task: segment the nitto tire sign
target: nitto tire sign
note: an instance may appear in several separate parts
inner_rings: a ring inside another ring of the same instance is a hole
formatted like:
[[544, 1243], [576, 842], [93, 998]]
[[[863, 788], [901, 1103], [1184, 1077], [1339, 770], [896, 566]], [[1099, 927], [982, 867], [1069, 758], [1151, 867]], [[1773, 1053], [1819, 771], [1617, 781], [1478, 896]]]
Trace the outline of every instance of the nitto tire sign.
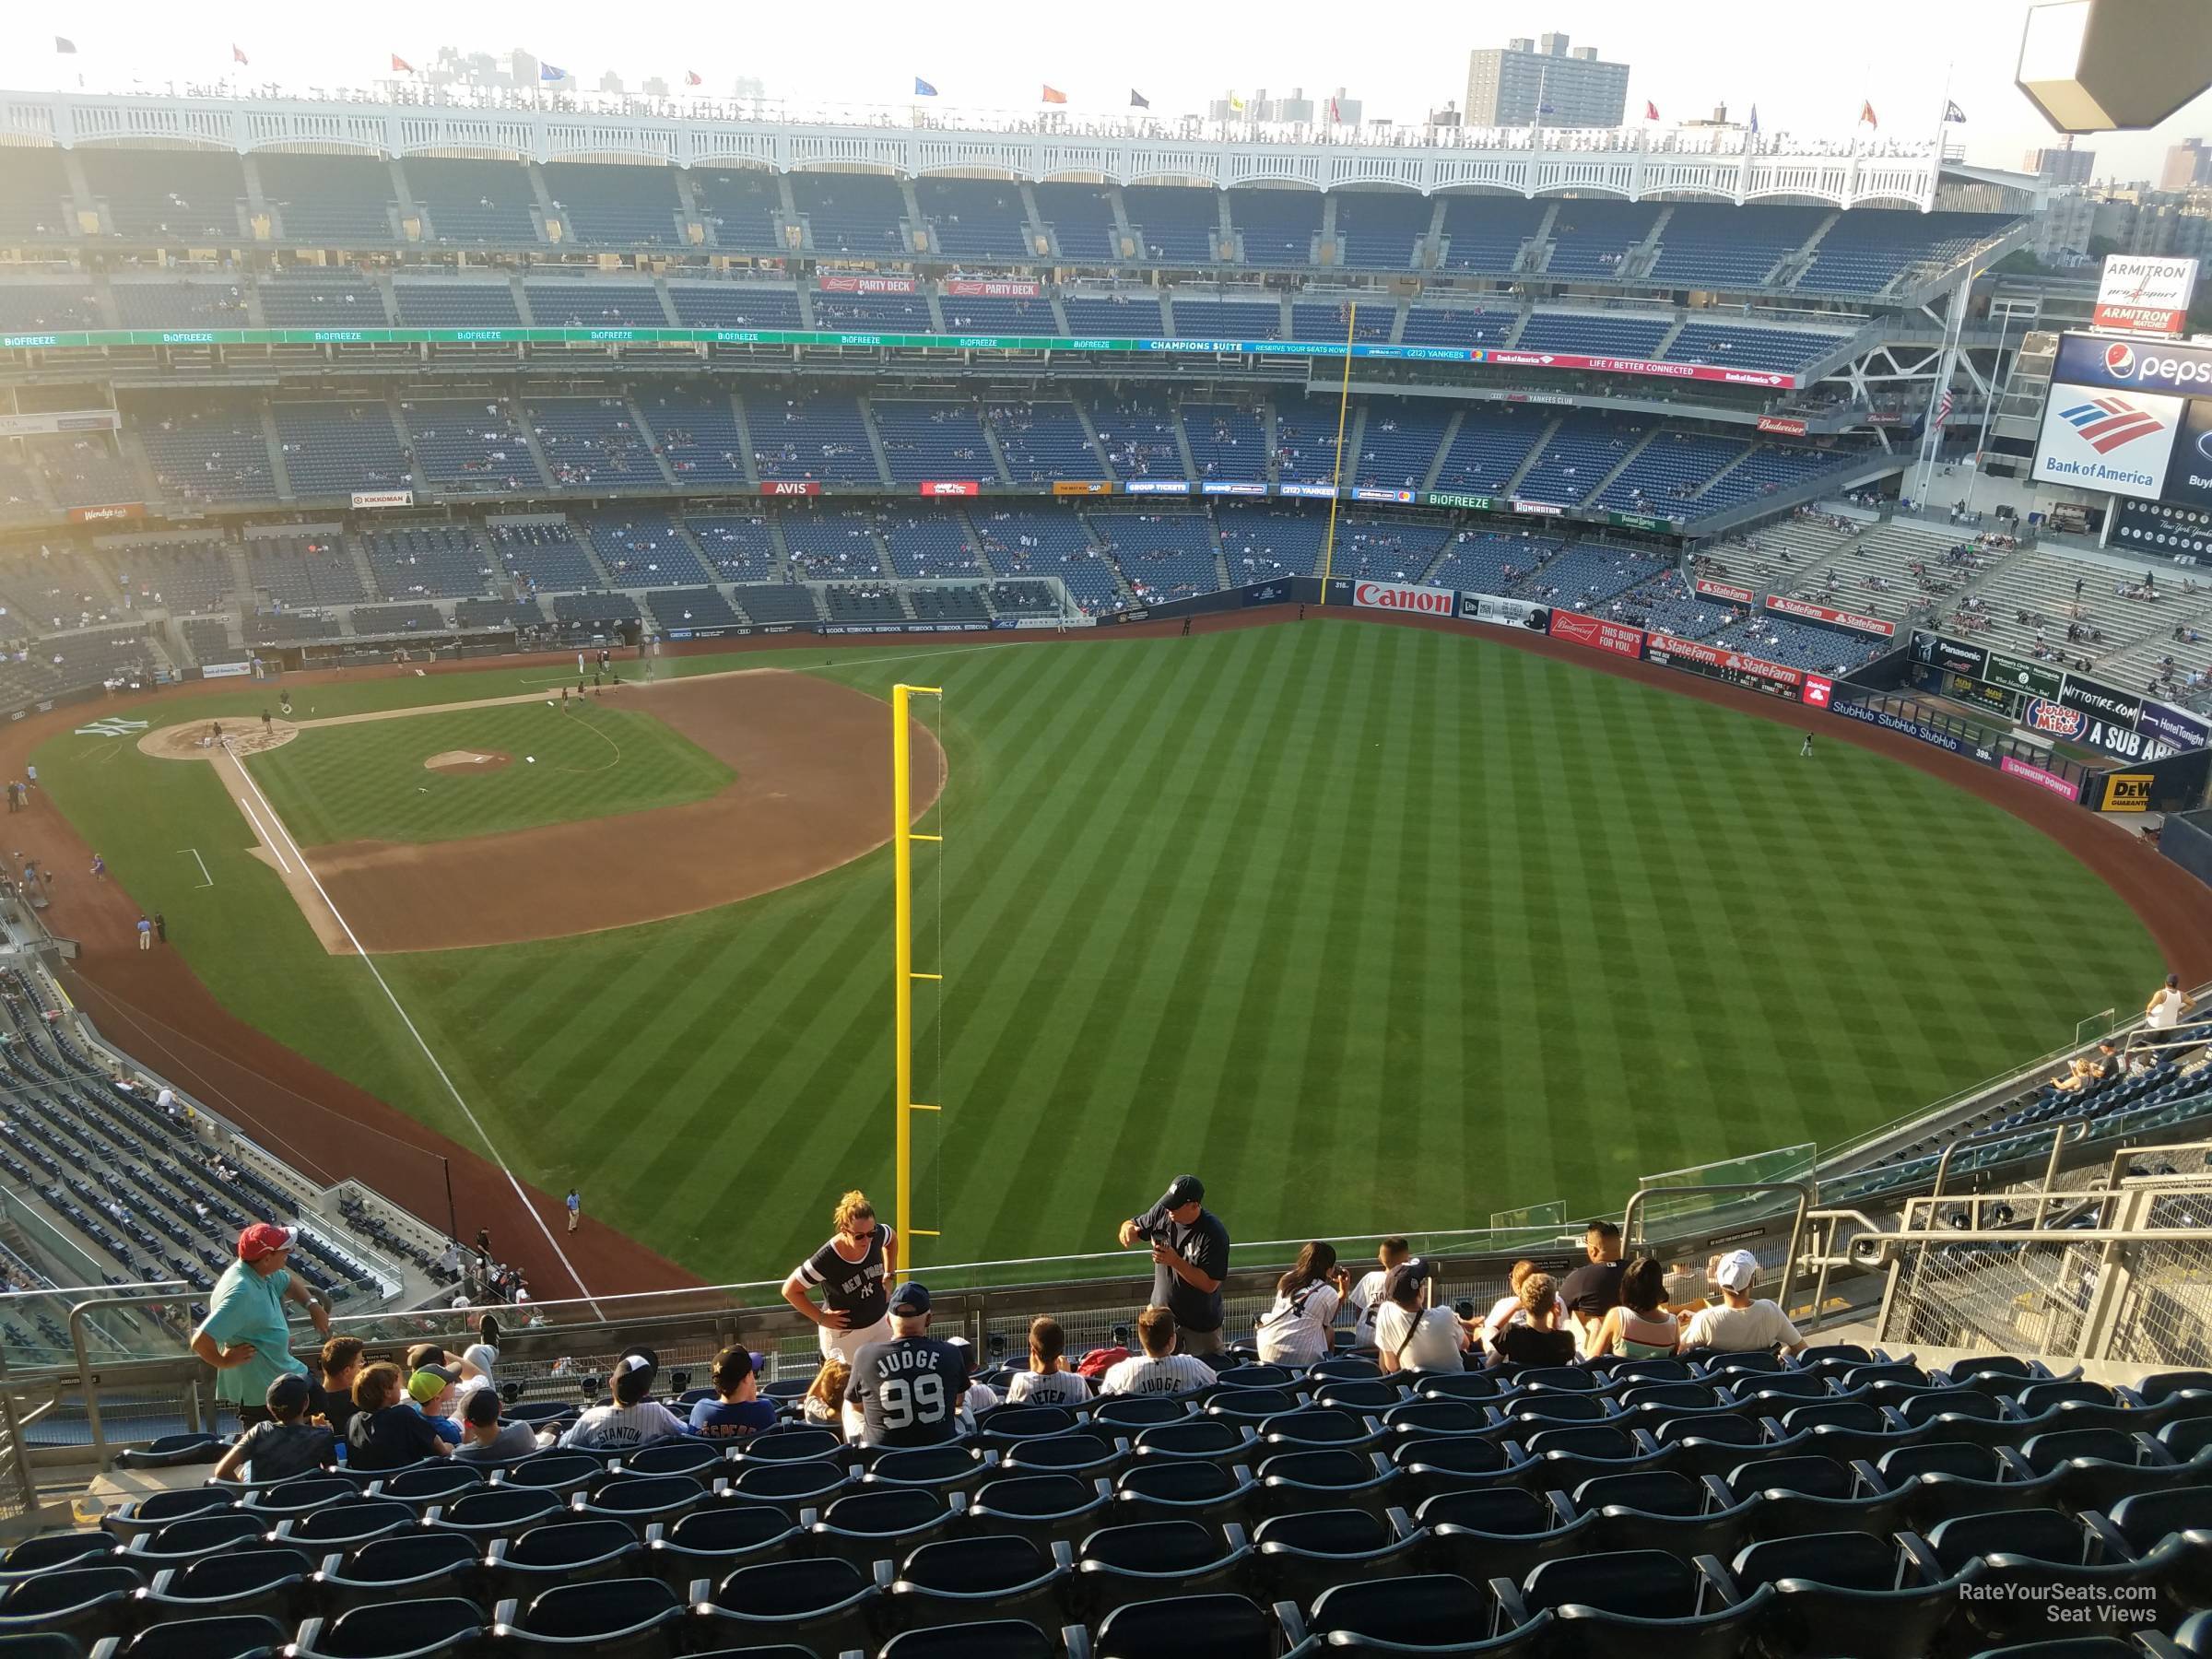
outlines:
[[1448, 617], [1454, 615], [1457, 603], [1457, 591], [1432, 587], [1369, 582], [1359, 582], [1354, 585], [1353, 602], [1356, 606]]

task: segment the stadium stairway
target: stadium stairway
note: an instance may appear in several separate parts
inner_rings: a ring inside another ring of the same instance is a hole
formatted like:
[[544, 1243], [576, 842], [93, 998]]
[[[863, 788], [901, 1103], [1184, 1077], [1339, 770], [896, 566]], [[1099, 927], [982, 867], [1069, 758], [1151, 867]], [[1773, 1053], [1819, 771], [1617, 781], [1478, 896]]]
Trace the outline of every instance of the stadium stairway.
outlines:
[[1654, 426], [1646, 430], [1627, 451], [1618, 462], [1601, 477], [1583, 498], [1583, 502], [1598, 500], [1614, 480], [1626, 471], [1660, 433], [1661, 428]]
[[891, 488], [892, 471], [881, 431], [875, 418], [870, 397], [864, 394], [856, 398], [862, 427], [866, 435], [878, 477], [887, 489]]
[[[272, 403], [265, 401], [261, 406], [261, 425], [265, 441], [269, 452], [272, 479], [278, 500], [288, 502], [296, 500], [285, 457], [283, 442], [277, 429]], [[250, 284], [247, 290], [251, 294], [253, 289]]]

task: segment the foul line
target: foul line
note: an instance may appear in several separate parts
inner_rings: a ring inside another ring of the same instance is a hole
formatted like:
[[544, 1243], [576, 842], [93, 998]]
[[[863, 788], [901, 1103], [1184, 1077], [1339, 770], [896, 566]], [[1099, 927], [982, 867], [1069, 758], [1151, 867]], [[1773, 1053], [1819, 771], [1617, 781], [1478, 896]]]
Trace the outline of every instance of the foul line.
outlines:
[[195, 848], [175, 850], [181, 853], [189, 853], [194, 857], [203, 877], [202, 888], [211, 888], [215, 885], [201, 855]]
[[[380, 987], [444, 1087], [512, 1188], [518, 1202], [538, 1227], [547, 1242], [596, 1316], [603, 1317], [592, 1294], [483, 1125], [465, 1100], [344, 916], [332, 900], [294, 841], [291, 847], [306, 877]], [[241, 776], [288, 840], [288, 832], [248, 771], [232, 757]]]
[[[267, 848], [282, 872], [288, 875], [291, 874], [291, 867], [286, 860], [280, 844], [264, 827], [250, 803], [242, 796], [237, 796], [237, 801], [254, 830], [257, 840]], [[245, 770], [240, 765], [239, 770], [242, 779]], [[258, 797], [260, 793], [256, 786], [255, 793]]]

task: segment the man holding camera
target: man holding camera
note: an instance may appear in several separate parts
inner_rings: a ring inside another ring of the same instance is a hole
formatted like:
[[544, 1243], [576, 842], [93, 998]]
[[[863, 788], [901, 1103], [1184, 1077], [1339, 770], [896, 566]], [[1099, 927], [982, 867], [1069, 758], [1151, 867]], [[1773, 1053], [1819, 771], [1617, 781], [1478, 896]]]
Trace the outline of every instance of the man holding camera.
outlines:
[[1122, 1222], [1118, 1237], [1124, 1247], [1149, 1242], [1156, 1274], [1150, 1305], [1166, 1307], [1173, 1313], [1180, 1331], [1180, 1351], [1198, 1356], [1221, 1352], [1225, 1348], [1221, 1287], [1229, 1267], [1230, 1238], [1223, 1222], [1203, 1206], [1204, 1185], [1194, 1175], [1176, 1176], [1160, 1200], [1145, 1214]]

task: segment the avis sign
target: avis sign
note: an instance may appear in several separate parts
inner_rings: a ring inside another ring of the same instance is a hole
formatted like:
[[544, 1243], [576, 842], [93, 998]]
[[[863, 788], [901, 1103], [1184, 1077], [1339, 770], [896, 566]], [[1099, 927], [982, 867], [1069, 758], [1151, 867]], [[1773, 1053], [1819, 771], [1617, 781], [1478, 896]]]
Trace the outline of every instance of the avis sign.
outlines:
[[2197, 259], [2113, 254], [2105, 261], [2093, 321], [2095, 326], [2173, 335], [2182, 333], [2198, 275]]
[[1375, 608], [1449, 617], [1454, 614], [1457, 602], [1456, 591], [1420, 585], [1378, 582], [1362, 581], [1354, 585], [1353, 601], [1356, 607]]

